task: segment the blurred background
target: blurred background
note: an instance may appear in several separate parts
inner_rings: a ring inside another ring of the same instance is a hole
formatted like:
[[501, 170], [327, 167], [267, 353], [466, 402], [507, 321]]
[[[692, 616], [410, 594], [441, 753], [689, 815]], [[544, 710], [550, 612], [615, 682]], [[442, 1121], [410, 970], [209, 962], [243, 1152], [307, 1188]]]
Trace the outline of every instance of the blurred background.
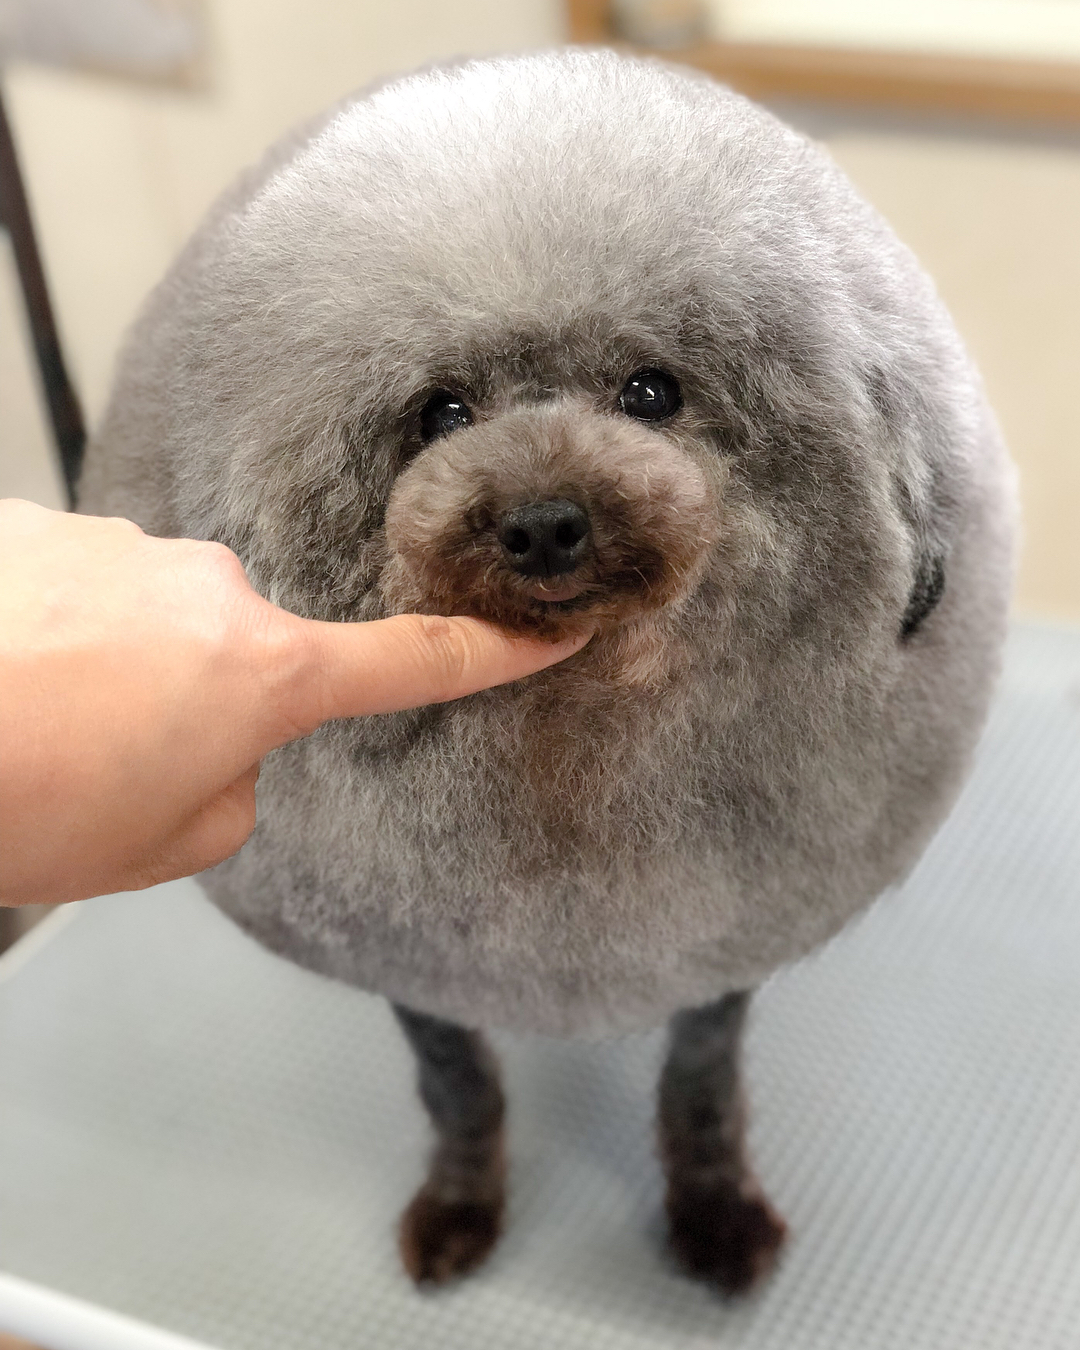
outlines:
[[[216, 194], [282, 130], [367, 80], [448, 56], [510, 51], [618, 32], [649, 40], [648, 21], [684, 25], [675, 42], [686, 46], [700, 17], [690, 0], [615, 0], [615, 5], [545, 0], [202, 0], [0, 0], [2, 79], [69, 365], [92, 426], [103, 408], [118, 342], [138, 306]], [[1021, 470], [1026, 528], [1015, 606], [1020, 614], [1080, 623], [1080, 122], [1067, 115], [1038, 119], [895, 110], [866, 99], [799, 101], [774, 90], [770, 99], [782, 114], [820, 139], [931, 272], [983, 372], [991, 399]], [[931, 40], [946, 51], [1031, 61], [1080, 57], [1080, 4], [1075, 0], [946, 0], [936, 5], [755, 0], [712, 0], [706, 32], [749, 42], [874, 45], [876, 14], [882, 47], [919, 46], [915, 19], [936, 28]], [[62, 505], [7, 239], [0, 238], [0, 394], [0, 493]], [[137, 29], [152, 10], [161, 21], [156, 31]], [[110, 64], [134, 69], [138, 78], [117, 78]], [[41, 63], [54, 48], [67, 67]]]

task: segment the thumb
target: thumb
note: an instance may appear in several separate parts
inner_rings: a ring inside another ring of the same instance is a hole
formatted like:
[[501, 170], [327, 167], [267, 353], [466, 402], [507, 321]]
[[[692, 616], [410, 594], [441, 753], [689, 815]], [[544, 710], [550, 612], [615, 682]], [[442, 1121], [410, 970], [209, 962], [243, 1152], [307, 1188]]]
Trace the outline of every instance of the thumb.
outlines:
[[291, 730], [281, 741], [308, 734], [326, 720], [391, 712], [459, 698], [479, 690], [518, 679], [563, 660], [585, 646], [593, 634], [589, 630], [557, 643], [509, 635], [497, 626], [472, 618], [409, 614], [360, 623], [336, 623], [294, 619], [296, 636], [307, 652], [278, 709]]

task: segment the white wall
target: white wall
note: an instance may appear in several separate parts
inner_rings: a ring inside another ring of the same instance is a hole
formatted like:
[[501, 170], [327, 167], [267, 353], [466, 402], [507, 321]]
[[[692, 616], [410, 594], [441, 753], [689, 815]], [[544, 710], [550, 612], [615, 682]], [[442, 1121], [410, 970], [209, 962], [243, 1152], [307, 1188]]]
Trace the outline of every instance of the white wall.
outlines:
[[948, 52], [1015, 59], [1067, 60], [1080, 58], [1080, 0], [815, 0], [811, 5], [805, 0], [705, 0], [715, 30], [732, 40], [899, 50]]
[[[216, 192], [286, 126], [371, 78], [447, 55], [507, 50], [554, 43], [564, 36], [560, 0], [400, 0], [391, 7], [357, 0], [209, 0], [214, 35], [213, 90], [194, 96], [26, 67], [8, 70], [4, 83], [23, 152], [49, 270], [74, 374], [92, 417], [103, 405], [117, 342], [134, 311]], [[1073, 393], [1080, 373], [1080, 149], [944, 135], [844, 130], [827, 138], [839, 160], [931, 270], [984, 370], [988, 387], [1022, 471], [1029, 525], [1017, 600], [1022, 610], [1080, 620], [1080, 402]], [[0, 495], [16, 493], [54, 504], [60, 503], [24, 354], [18, 307], [0, 258]]]

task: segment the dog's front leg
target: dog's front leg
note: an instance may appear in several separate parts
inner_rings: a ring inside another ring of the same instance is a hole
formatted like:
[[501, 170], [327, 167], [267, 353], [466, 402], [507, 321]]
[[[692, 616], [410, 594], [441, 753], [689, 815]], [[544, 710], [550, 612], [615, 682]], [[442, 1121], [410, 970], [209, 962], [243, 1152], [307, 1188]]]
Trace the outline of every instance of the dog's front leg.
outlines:
[[401, 1217], [400, 1248], [406, 1270], [417, 1283], [441, 1283], [472, 1270], [484, 1260], [500, 1235], [505, 1199], [504, 1097], [500, 1086], [497, 1061], [480, 1032], [394, 1004], [394, 1012], [417, 1058], [419, 1091], [436, 1131], [437, 1139], [427, 1179]]
[[661, 1158], [667, 1180], [666, 1204], [672, 1249], [687, 1271], [732, 1295], [747, 1290], [772, 1267], [785, 1234], [785, 1224], [771, 1208], [749, 1166], [745, 1148], [745, 1105], [740, 1083], [740, 1040], [750, 995], [738, 992], [701, 1008], [681, 1011], [672, 1019], [670, 1047], [659, 1086], [659, 1138]]

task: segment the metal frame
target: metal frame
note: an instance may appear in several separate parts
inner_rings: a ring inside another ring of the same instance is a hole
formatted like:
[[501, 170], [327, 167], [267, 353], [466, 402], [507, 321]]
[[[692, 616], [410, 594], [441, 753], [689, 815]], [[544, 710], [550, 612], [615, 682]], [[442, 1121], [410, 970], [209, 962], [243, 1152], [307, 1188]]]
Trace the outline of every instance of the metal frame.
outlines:
[[66, 488], [69, 507], [73, 507], [86, 437], [85, 426], [79, 401], [68, 375], [35, 234], [32, 218], [9, 122], [0, 92], [0, 222], [10, 236], [27, 313], [36, 359], [57, 453]]

